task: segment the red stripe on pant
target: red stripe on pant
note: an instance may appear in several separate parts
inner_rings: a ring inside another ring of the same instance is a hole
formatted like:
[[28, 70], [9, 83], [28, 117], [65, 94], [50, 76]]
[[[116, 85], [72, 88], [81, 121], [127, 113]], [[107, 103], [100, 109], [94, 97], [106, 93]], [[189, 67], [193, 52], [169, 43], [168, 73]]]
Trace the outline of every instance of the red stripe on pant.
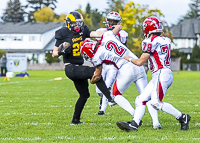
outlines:
[[119, 91], [117, 87], [117, 81], [116, 79], [113, 86], [113, 90], [112, 91], [114, 96], [121, 95], [122, 95]]
[[159, 96], [159, 101], [160, 99], [161, 103], [164, 96], [163, 90], [162, 87], [161, 82], [159, 80], [158, 92]]

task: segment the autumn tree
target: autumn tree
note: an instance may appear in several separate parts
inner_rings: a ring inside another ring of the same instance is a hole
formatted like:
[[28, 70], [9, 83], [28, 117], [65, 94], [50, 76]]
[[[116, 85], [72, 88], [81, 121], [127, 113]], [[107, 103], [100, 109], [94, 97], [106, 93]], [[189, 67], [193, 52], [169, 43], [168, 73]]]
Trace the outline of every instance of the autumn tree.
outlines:
[[128, 32], [129, 36], [128, 44], [128, 48], [132, 51], [137, 55], [139, 56], [142, 54], [141, 45], [140, 45], [143, 38], [141, 35], [143, 31], [142, 31], [141, 27], [144, 20], [148, 17], [153, 15], [159, 17], [163, 16], [163, 15], [160, 10], [156, 9], [149, 9], [147, 4], [142, 6], [133, 2], [130, 2], [126, 4], [123, 11], [120, 10], [119, 13], [120, 14], [122, 18], [122, 22], [121, 23], [123, 27], [121, 28]]
[[5, 22], [23, 22], [24, 20], [24, 15], [27, 13], [24, 11], [25, 7], [23, 6], [22, 6], [19, 0], [10, 0], [7, 4], [7, 8], [6, 8], [4, 13], [2, 17], [0, 18]]
[[36, 20], [33, 18], [33, 13], [40, 10], [41, 8], [46, 7], [50, 7], [53, 11], [56, 7], [56, 4], [54, 3], [57, 3], [57, 0], [27, 0], [28, 4], [26, 6], [27, 8], [31, 8], [31, 10], [29, 12], [28, 17], [28, 21], [31, 22]]
[[43, 7], [45, 8], [41, 8], [41, 10], [39, 10], [33, 13], [34, 18], [36, 22], [53, 22], [54, 20], [54, 15], [55, 15], [53, 11], [50, 7]]

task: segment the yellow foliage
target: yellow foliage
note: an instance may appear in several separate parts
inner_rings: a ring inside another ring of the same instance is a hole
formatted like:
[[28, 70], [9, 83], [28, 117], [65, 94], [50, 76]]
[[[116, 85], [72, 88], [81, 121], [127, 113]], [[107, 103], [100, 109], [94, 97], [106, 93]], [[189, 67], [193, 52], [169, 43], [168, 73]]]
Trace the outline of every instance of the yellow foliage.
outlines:
[[66, 16], [68, 15], [64, 14], [61, 14], [58, 20], [60, 22], [65, 22]]
[[42, 8], [39, 10], [33, 13], [34, 18], [36, 21], [37, 22], [52, 22], [54, 19], [54, 15], [55, 15], [53, 11], [50, 7], [45, 7], [43, 8]]

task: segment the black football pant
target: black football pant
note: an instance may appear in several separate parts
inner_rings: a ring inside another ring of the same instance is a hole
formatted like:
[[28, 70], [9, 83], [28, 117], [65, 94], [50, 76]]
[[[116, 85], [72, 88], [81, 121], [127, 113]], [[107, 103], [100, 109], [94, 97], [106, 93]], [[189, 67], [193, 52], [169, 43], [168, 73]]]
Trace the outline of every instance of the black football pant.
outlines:
[[[88, 88], [89, 84], [88, 83], [88, 79], [91, 79], [94, 73], [95, 69], [94, 67], [85, 66], [70, 64], [65, 66], [65, 72], [66, 76], [74, 82], [75, 87], [78, 92], [80, 96], [76, 103], [75, 108], [74, 116], [73, 119], [80, 119], [81, 113], [87, 100], [90, 96], [89, 90]], [[97, 82], [96, 83], [97, 86], [107, 98], [109, 100], [111, 100], [110, 93], [105, 84], [105, 83], [102, 78]]]

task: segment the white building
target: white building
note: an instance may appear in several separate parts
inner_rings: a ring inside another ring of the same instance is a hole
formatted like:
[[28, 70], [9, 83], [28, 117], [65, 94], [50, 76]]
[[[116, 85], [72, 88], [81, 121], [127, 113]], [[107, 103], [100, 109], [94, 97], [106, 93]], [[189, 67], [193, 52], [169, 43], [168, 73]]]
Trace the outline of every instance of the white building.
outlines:
[[0, 50], [4, 50], [8, 53], [21, 53], [26, 54], [28, 59], [36, 58], [38, 61], [38, 63], [46, 63], [45, 58], [45, 52], [51, 50], [53, 50], [55, 42], [54, 35], [55, 37], [55, 31], [63, 26], [64, 23], [58, 22], [52, 22], [44, 23], [46, 22], [38, 23], [26, 23], [22, 22], [24, 23], [0, 23]]
[[179, 49], [180, 52], [185, 52], [183, 53], [187, 54], [187, 59], [191, 59], [190, 58], [192, 51], [193, 48], [196, 43], [197, 43], [198, 46], [200, 46], [200, 20], [198, 19], [192, 18], [194, 19], [185, 19], [185, 20], [181, 22], [177, 25], [172, 28], [171, 29], [173, 36], [174, 40], [173, 38], [174, 43], [173, 43], [171, 48], [174, 49]]

